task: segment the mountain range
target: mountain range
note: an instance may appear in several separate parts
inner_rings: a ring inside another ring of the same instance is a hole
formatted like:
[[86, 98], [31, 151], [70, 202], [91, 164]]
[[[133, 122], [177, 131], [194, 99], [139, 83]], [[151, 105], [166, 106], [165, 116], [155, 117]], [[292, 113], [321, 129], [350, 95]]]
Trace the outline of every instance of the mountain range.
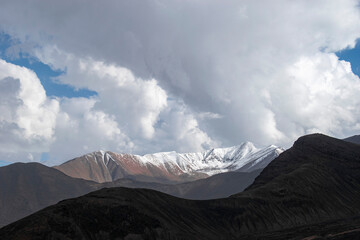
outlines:
[[[223, 198], [242, 191], [253, 182], [255, 178], [269, 162], [277, 156], [282, 150], [272, 145], [263, 149], [257, 149], [249, 142], [236, 147], [211, 150], [203, 153], [178, 154], [174, 152], [168, 153], [159, 153], [140, 157], [135, 155], [123, 154], [102, 151], [94, 152], [67, 162], [57, 167], [51, 168], [38, 163], [17, 163], [6, 166], [0, 168], [0, 227], [10, 223], [64, 199], [76, 197], [106, 187], [121, 187], [154, 189], [175, 196], [190, 199], [208, 199]], [[196, 176], [201, 179], [185, 182], [171, 182], [170, 179], [187, 179], [176, 175], [172, 168], [165, 168], [161, 166], [172, 166], [176, 164], [180, 169], [183, 177], [187, 169], [187, 174], [191, 180]], [[139, 164], [145, 173], [141, 175], [130, 171], [134, 163]], [[230, 169], [240, 170], [236, 172], [224, 172]], [[217, 172], [223, 172], [215, 175], [208, 176]], [[145, 179], [148, 181], [141, 181], [137, 179]], [[124, 156], [131, 156], [131, 158], [124, 158]], [[65, 170], [72, 170], [70, 174]], [[164, 175], [155, 174], [160, 172]]]
[[250, 173], [236, 172], [230, 172], [218, 174], [211, 177], [190, 182], [175, 184], [165, 184], [149, 182], [141, 182], [131, 179], [119, 179], [113, 182], [99, 183], [91, 181], [70, 177], [55, 169], [43, 165], [39, 163], [16, 163], [5, 167], [0, 168], [0, 227], [20, 219], [41, 209], [56, 203], [62, 200], [75, 197], [106, 187], [120, 187], [153, 189], [159, 191], [175, 196], [190, 199], [208, 199], [223, 198], [242, 191], [253, 182], [256, 177], [260, 174], [261, 170], [256, 170]]
[[223, 199], [201, 201], [187, 200], [171, 196], [157, 191], [145, 189], [132, 189], [120, 187], [105, 188], [74, 199], [65, 200], [0, 229], [0, 238], [13, 239], [206, 239], [358, 239], [360, 235], [360, 145], [318, 134], [314, 134], [299, 138], [292, 147], [281, 154], [266, 167], [249, 187], [244, 191]]
[[54, 167], [69, 176], [94, 181], [99, 183], [112, 181], [123, 178], [130, 178], [138, 181], [147, 182], [172, 183], [186, 182], [204, 178], [220, 173], [232, 171], [245, 172], [250, 172], [255, 170], [262, 169], [281, 153], [283, 149], [273, 145], [263, 148], [256, 148], [251, 142], [246, 142], [240, 145], [228, 148], [216, 148], [204, 152], [192, 153], [163, 152], [141, 156], [129, 154], [121, 154], [112, 152], [98, 151], [76, 158]]

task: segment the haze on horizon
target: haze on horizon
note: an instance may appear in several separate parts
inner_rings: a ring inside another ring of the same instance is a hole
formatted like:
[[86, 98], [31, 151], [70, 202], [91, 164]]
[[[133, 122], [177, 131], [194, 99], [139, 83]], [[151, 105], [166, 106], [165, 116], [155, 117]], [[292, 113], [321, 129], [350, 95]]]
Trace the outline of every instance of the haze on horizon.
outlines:
[[115, 1], [15, 1], [5, 0], [0, 2], [0, 162], [37, 161], [52, 165], [98, 149], [139, 154], [163, 151], [194, 152], [216, 147], [227, 147], [250, 141], [259, 146], [274, 144], [288, 148], [295, 139], [304, 134], [319, 132], [341, 138], [360, 133], [360, 80], [357, 74], [360, 62], [356, 58], [342, 59], [342, 53], [358, 54], [357, 40], [360, 36], [360, 9], [358, 0], [344, 0], [294, 1], [288, 0], [268, 1], [264, 0], [256, 1], [175, 0]]

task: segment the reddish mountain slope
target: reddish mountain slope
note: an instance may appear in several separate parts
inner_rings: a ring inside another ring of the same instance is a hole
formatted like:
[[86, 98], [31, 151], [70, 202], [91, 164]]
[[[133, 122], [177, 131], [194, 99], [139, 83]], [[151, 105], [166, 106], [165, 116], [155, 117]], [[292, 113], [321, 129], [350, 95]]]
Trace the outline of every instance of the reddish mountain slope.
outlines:
[[219, 173], [232, 171], [251, 172], [255, 170], [262, 169], [281, 153], [283, 150], [275, 146], [271, 146], [261, 149], [256, 148], [253, 144], [247, 142], [241, 145], [229, 148], [224, 148], [214, 149], [200, 153], [187, 153], [181, 154], [174, 152], [167, 152], [151, 154], [142, 156], [127, 154], [119, 154], [111, 152], [98, 151], [74, 159], [54, 167], [59, 170], [72, 177], [81, 178], [98, 182], [108, 182], [123, 178], [131, 178], [139, 181], [167, 183], [175, 183], [191, 181], [208, 177]]

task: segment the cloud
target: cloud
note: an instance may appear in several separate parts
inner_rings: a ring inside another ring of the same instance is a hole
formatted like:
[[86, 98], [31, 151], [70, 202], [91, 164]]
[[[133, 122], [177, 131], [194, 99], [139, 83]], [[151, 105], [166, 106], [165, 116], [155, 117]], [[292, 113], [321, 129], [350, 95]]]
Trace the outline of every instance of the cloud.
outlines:
[[60, 101], [61, 107], [61, 111], [58, 115], [54, 135], [56, 139], [50, 146], [46, 152], [49, 152], [49, 164], [60, 163], [65, 160], [90, 152], [98, 150], [115, 150], [120, 151], [123, 149], [130, 150], [133, 148], [133, 144], [129, 138], [123, 133], [116, 122], [113, 117], [101, 111], [94, 109], [94, 106], [99, 99], [94, 98], [90, 99], [84, 98], [65, 98]]
[[[0, 6], [0, 28], [19, 41], [11, 47], [15, 55], [20, 51], [36, 57], [53, 68], [65, 70], [65, 74], [59, 77], [58, 81], [79, 88], [85, 88], [98, 92], [98, 97], [89, 99], [49, 99], [40, 91], [44, 103], [43, 112], [56, 107], [46, 102], [53, 101], [59, 105], [56, 120], [43, 130], [39, 128], [41, 114], [36, 114], [23, 110], [16, 113], [20, 117], [35, 119], [33, 125], [26, 125], [28, 121], [7, 121], [6, 130], [21, 125], [28, 137], [38, 135], [49, 142], [54, 141], [49, 149], [58, 155], [65, 148], [66, 142], [62, 132], [80, 131], [73, 143], [77, 149], [92, 149], [99, 145], [113, 149], [141, 153], [165, 150], [193, 151], [219, 145], [229, 146], [245, 141], [252, 141], [260, 145], [275, 144], [290, 146], [299, 135], [315, 131], [319, 131], [341, 137], [359, 133], [359, 79], [351, 71], [349, 64], [337, 58], [333, 52], [352, 47], [359, 36], [360, 20], [358, 1], [350, 0], [291, 1], [287, 0], [271, 1], [217, 1], [213, 0], [183, 1], [146, 0], [141, 2], [133, 1], [90, 1], [85, 5], [81, 2], [45, 1], [34, 1], [30, 4], [22, 1], [1, 1]], [[21, 104], [17, 98], [6, 97], [6, 106]], [[18, 88], [15, 82], [5, 87], [13, 90], [14, 97]], [[8, 110], [7, 119], [16, 114]], [[81, 139], [86, 139], [86, 144], [81, 143]]]
[[[202, 151], [210, 146], [216, 146], [216, 142], [212, 141], [210, 137], [200, 129], [197, 121], [184, 104], [168, 98], [166, 92], [160, 87], [155, 79], [143, 80], [134, 76], [132, 72], [125, 68], [107, 64], [87, 58], [82, 60], [70, 54], [61, 53], [56, 49], [45, 56], [38, 56], [45, 63], [58, 66], [58, 58], [66, 68], [66, 74], [59, 77], [58, 81], [70, 84], [78, 88], [87, 88], [98, 93], [96, 97], [86, 98], [60, 98], [52, 99], [48, 98], [35, 73], [23, 67], [19, 67], [3, 61], [4, 66], [2, 73], [5, 77], [0, 83], [5, 92], [1, 97], [0, 109], [4, 112], [3, 117], [7, 121], [2, 121], [2, 146], [0, 157], [12, 161], [39, 161], [43, 153], [48, 153], [48, 158], [44, 163], [53, 165], [83, 154], [101, 149], [122, 152], [146, 153], [174, 148], [185, 151], [189, 149]], [[12, 75], [5, 72], [9, 70], [18, 74]], [[22, 148], [25, 140], [29, 148]], [[10, 135], [19, 137], [12, 141]], [[17, 148], [8, 146], [18, 144]], [[53, 112], [46, 112], [49, 108]]]
[[[294, 135], [304, 134], [314, 132], [321, 132], [332, 135], [339, 136], [347, 136], [355, 133], [360, 130], [358, 124], [360, 121], [360, 111], [358, 108], [360, 101], [358, 94], [360, 90], [360, 78], [352, 73], [350, 63], [343, 61], [339, 61], [335, 54], [318, 53], [313, 56], [300, 58], [296, 63], [286, 69], [284, 78], [279, 80], [280, 84], [286, 85], [287, 91], [282, 91], [279, 89], [272, 89], [272, 103], [271, 108], [274, 112], [278, 122], [289, 122], [293, 124], [284, 128], [290, 133]], [[280, 129], [285, 127], [285, 124], [281, 124]], [[286, 102], [282, 99], [288, 99]]]
[[220, 118], [224, 117], [219, 114], [210, 112], [201, 112], [197, 114], [197, 118], [201, 120], [208, 119], [222, 119]]
[[28, 69], [8, 63], [0, 59], [0, 109], [2, 114], [0, 116], [0, 147], [1, 151], [10, 152], [21, 152], [35, 149], [40, 151], [53, 141], [53, 134], [55, 125], [56, 117], [59, 107], [57, 100], [53, 99], [47, 99], [45, 92], [40, 82], [35, 73]]
[[[134, 152], [142, 154], [150, 152], [174, 150], [183, 151], [201, 151], [211, 146], [219, 145], [209, 137], [206, 133], [201, 130], [194, 114], [182, 101], [178, 101], [173, 97], [169, 97], [165, 91], [158, 84], [157, 80], [153, 79], [143, 79], [134, 76], [132, 72], [126, 68], [94, 60], [90, 58], [82, 59], [58, 49], [49, 47], [37, 52], [36, 55], [40, 60], [54, 67], [66, 68], [66, 74], [59, 77], [58, 81], [66, 84], [70, 84], [78, 88], [87, 88], [97, 92], [97, 97], [93, 102], [91, 109], [95, 111], [101, 111], [111, 116], [113, 120], [132, 142], [130, 147], [129, 145], [117, 147], [111, 146], [106, 148], [114, 151], [129, 152]], [[206, 113], [208, 118], [218, 118], [218, 115], [214, 114]], [[99, 146], [95, 140], [94, 147]]]
[[[154, 133], [153, 125], [156, 121], [159, 114], [167, 105], [167, 94], [162, 88], [158, 86], [156, 79], [145, 80], [135, 77], [132, 72], [125, 68], [117, 66], [113, 64], [106, 64], [100, 61], [95, 61], [90, 58], [80, 59], [66, 53], [62, 53], [55, 49], [55, 52], [50, 51], [46, 56], [39, 56], [43, 61], [54, 66], [58, 66], [58, 59], [60, 55], [65, 57], [60, 57], [66, 65], [67, 74], [60, 77], [59, 81], [66, 84], [70, 84], [78, 88], [87, 88], [97, 92], [100, 100], [96, 104], [96, 109], [101, 109], [113, 114], [118, 122], [123, 126], [127, 125], [125, 128], [133, 134], [139, 133], [143, 138], [151, 138]], [[52, 62], [51, 59], [57, 59]]]
[[190, 111], [188, 106], [185, 105], [182, 101], [170, 100], [169, 105], [165, 110], [161, 112], [159, 118], [160, 120], [157, 124], [154, 140], [148, 147], [147, 145], [148, 152], [154, 152], [154, 149], [158, 149], [166, 151], [172, 150], [176, 150], [180, 152], [184, 152], [195, 151], [199, 152], [212, 147], [216, 147], [220, 145], [220, 142], [213, 139], [205, 132], [201, 128], [197, 119], [197, 116]]

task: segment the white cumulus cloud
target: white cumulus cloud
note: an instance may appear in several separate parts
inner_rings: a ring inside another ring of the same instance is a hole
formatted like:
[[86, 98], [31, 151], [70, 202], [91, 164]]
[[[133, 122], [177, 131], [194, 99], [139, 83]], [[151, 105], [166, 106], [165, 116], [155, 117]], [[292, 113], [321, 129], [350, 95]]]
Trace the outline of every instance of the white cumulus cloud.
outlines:
[[[97, 92], [97, 96], [89, 99], [48, 99], [38, 80], [33, 91], [21, 92], [21, 86], [31, 87], [23, 79], [37, 78], [5, 74], [1, 83], [6, 90], [1, 101], [4, 121], [2, 138], [23, 134], [26, 139], [31, 139], [32, 145], [44, 149], [47, 141], [49, 151], [60, 155], [66, 144], [66, 132], [79, 132], [73, 139], [74, 155], [98, 147], [141, 153], [163, 150], [196, 151], [212, 146], [229, 146], [245, 141], [252, 141], [259, 145], [278, 144], [287, 147], [300, 135], [317, 131], [341, 137], [359, 133], [359, 78], [352, 73], [349, 63], [339, 60], [334, 53], [345, 48], [352, 48], [360, 35], [360, 16], [358, 0], [337, 0], [301, 1], [283, 0], [270, 1], [236, 0], [223, 1], [209, 0], [187, 1], [180, 0], [106, 1], [71, 2], [34, 0], [30, 3], [23, 1], [1, 1], [0, 6], [0, 29], [18, 41], [6, 51], [15, 58], [22, 51], [56, 69], [66, 71], [56, 80], [77, 88], [86, 88]], [[2, 141], [0, 148], [5, 149], [12, 141]]]
[[0, 149], [4, 152], [19, 152], [36, 150], [39, 151], [46, 148], [53, 140], [53, 135], [55, 127], [56, 117], [59, 110], [59, 105], [57, 100], [47, 98], [44, 90], [39, 80], [34, 72], [26, 68], [17, 66], [0, 59], [0, 108], [1, 112], [0, 119]]

